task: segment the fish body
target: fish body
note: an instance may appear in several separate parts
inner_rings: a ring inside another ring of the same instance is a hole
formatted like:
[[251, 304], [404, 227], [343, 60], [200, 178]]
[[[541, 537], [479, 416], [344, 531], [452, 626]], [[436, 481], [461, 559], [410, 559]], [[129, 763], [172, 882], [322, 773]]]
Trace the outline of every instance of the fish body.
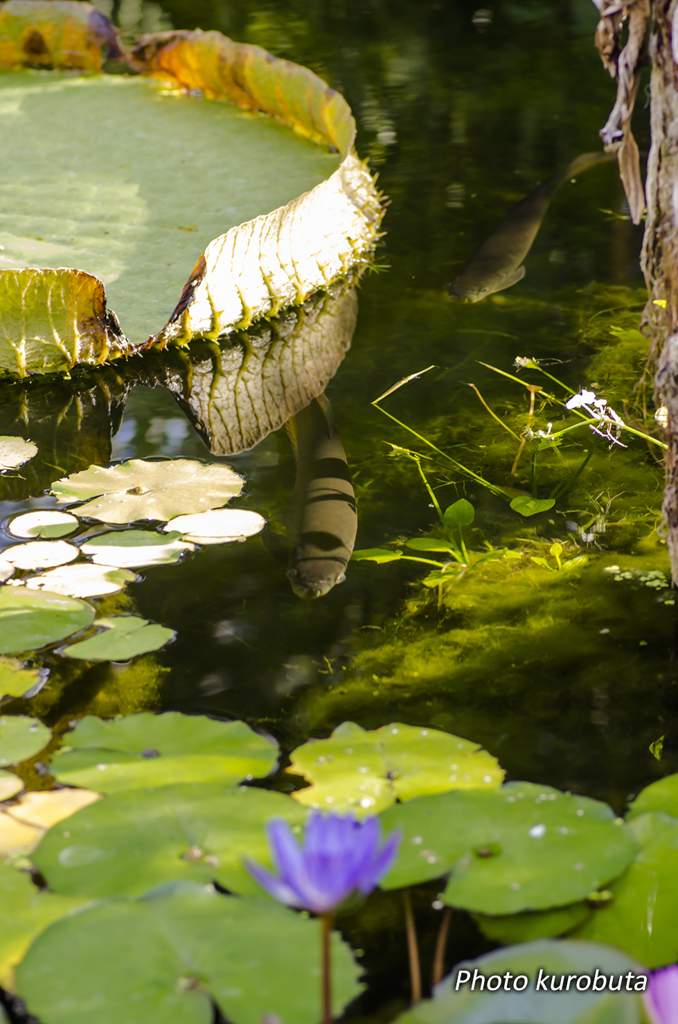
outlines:
[[561, 184], [594, 165], [617, 160], [614, 153], [595, 152], [582, 154], [570, 162], [567, 167], [534, 189], [504, 217], [492, 234], [480, 245], [461, 272], [449, 287], [449, 292], [469, 302], [477, 302], [488, 295], [509, 288], [524, 277], [525, 269], [522, 264], [532, 245], [554, 194]]
[[325, 595], [337, 584], [344, 581], [346, 568], [354, 547], [357, 531], [357, 512], [354, 492], [344, 448], [334, 425], [330, 404], [322, 394], [289, 422], [288, 429], [297, 459], [297, 472], [295, 486], [287, 518], [287, 532], [289, 548], [289, 569], [287, 574], [294, 592], [298, 597], [310, 599]]

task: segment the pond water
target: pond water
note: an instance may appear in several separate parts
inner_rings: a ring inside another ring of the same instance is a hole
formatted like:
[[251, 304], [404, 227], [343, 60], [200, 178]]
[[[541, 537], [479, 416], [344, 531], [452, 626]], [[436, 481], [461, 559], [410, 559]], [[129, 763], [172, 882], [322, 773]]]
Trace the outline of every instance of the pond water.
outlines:
[[[556, 446], [529, 441], [512, 473], [525, 427], [548, 434], [576, 421], [561, 403], [584, 387], [596, 393], [638, 430], [657, 436], [650, 385], [638, 388], [647, 351], [638, 329], [645, 298], [638, 260], [642, 231], [631, 224], [614, 164], [594, 167], [558, 190], [527, 260], [524, 280], [473, 305], [451, 299], [445, 287], [510, 207], [577, 155], [595, 149], [615, 93], [592, 44], [597, 12], [587, 0], [501, 0], [479, 11], [471, 2], [243, 2], [98, 0], [127, 35], [170, 28], [215, 28], [309, 66], [347, 97], [358, 122], [358, 152], [369, 159], [389, 200], [375, 270], [359, 281], [357, 321], [349, 349], [326, 390], [353, 475], [359, 514], [358, 549], [393, 548], [436, 531], [436, 513], [413, 460], [394, 456], [391, 444], [432, 456], [421, 463], [443, 509], [463, 497], [476, 508], [464, 541], [474, 552], [511, 547], [521, 558], [498, 557], [436, 587], [421, 584], [431, 567], [411, 562], [352, 561], [345, 582], [317, 601], [300, 601], [259, 537], [240, 544], [204, 547], [178, 564], [152, 567], [121, 597], [101, 599], [104, 612], [127, 610], [177, 631], [173, 644], [125, 664], [85, 665], [50, 655], [51, 681], [36, 697], [5, 706], [3, 712], [36, 715], [58, 732], [83, 715], [169, 710], [239, 719], [276, 737], [285, 752], [350, 720], [372, 729], [393, 721], [442, 729], [480, 743], [500, 761], [509, 778], [537, 782], [607, 801], [620, 814], [632, 794], [678, 767], [673, 731], [678, 702], [676, 607], [667, 586], [668, 558], [658, 527], [663, 477], [659, 448], [625, 432], [622, 447], [582, 426]], [[75, 376], [72, 382], [1, 385], [0, 434], [22, 433], [40, 446], [38, 459], [2, 482], [0, 512], [57, 506], [41, 493], [58, 476], [113, 459], [181, 456], [231, 465], [247, 480], [237, 506], [261, 512], [282, 533], [295, 479], [295, 458], [284, 430], [272, 431], [251, 450], [226, 456], [195, 384], [201, 373], [214, 401], [213, 351], [197, 349], [188, 362], [177, 357]], [[388, 1020], [406, 1005], [408, 994], [401, 904], [383, 893], [346, 921], [345, 934], [364, 951], [369, 987], [347, 1014], [352, 1021]], [[452, 926], [446, 966], [492, 947], [462, 912]], [[416, 898], [423, 959], [430, 962], [437, 926], [436, 885]], [[492, 492], [371, 404], [400, 379], [433, 367], [382, 401], [382, 408], [496, 488]], [[555, 505], [528, 518], [509, 508], [513, 497], [549, 499], [555, 491]], [[536, 359], [564, 388], [536, 369], [515, 367], [516, 357]], [[34, 789], [51, 784], [29, 764], [23, 772]], [[646, 111], [639, 110], [637, 136], [647, 149]], [[665, 735], [661, 761], [648, 748]], [[562, 400], [550, 404], [529, 383]], [[294, 785], [281, 773], [278, 788]]]

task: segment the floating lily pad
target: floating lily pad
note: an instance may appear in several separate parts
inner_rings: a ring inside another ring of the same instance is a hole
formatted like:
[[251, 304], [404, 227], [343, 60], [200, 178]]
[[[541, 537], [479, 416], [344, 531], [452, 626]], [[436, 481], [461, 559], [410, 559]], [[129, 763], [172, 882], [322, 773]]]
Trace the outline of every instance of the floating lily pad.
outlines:
[[[637, 980], [643, 971], [640, 966], [619, 950], [594, 942], [541, 940], [519, 946], [497, 950], [475, 959], [457, 964], [452, 973], [436, 988], [433, 999], [425, 1000], [396, 1019], [399, 1024], [506, 1024], [511, 1021], [525, 1024], [607, 1024], [639, 1024], [643, 1018], [640, 995], [626, 991], [626, 976], [630, 970]], [[493, 975], [500, 978], [500, 983], [492, 993], [477, 983], [474, 991], [460, 972], [468, 972], [470, 981], [475, 969], [485, 980]], [[611, 992], [598, 981], [599, 992], [591, 990], [596, 968], [600, 976], [614, 976], [616, 986], [621, 975], [621, 992]], [[528, 984], [524, 991], [503, 991], [503, 980], [507, 971], [509, 984], [518, 975], [527, 976]], [[571, 974], [573, 978], [570, 990], [550, 992], [551, 977], [557, 985]], [[576, 979], [584, 976], [591, 979], [586, 990], [575, 989]], [[535, 991], [541, 973], [542, 982], [547, 977], [547, 990]]]
[[398, 826], [405, 832], [398, 860], [381, 885], [392, 889], [451, 872], [444, 896], [445, 903], [475, 912], [495, 915], [565, 906], [579, 901], [620, 874], [631, 862], [637, 849], [632, 833], [607, 805], [587, 798], [568, 795], [552, 788], [523, 782], [512, 782], [498, 789], [457, 791], [424, 798], [387, 809], [382, 816], [385, 831]]
[[95, 610], [83, 601], [49, 593], [8, 586], [0, 589], [0, 654], [15, 653], [38, 649], [66, 638], [75, 632], [90, 626], [95, 616]]
[[26, 668], [19, 660], [0, 657], [0, 703], [7, 699], [26, 696], [32, 696], [42, 688], [49, 675], [49, 668]]
[[370, 560], [379, 563], [383, 563], [397, 560], [401, 558], [403, 554], [401, 550], [394, 550], [374, 548], [372, 549], [364, 549], [354, 551], [351, 556], [352, 560]]
[[177, 562], [186, 552], [194, 551], [194, 546], [181, 538], [181, 534], [175, 533], [165, 535], [145, 530], [124, 530], [99, 535], [82, 545], [82, 551], [96, 563], [106, 566], [136, 568]]
[[30, 590], [46, 590], [51, 592], [79, 598], [99, 597], [119, 592], [128, 584], [138, 579], [137, 574], [127, 569], [88, 563], [76, 563], [78, 564], [55, 568], [48, 572], [28, 578], [23, 583]]
[[219, 722], [208, 718], [169, 712], [159, 715], [143, 713], [107, 721], [87, 715], [65, 739], [66, 748], [56, 753], [51, 761], [51, 772], [59, 782], [75, 786], [83, 786], [108, 793], [135, 788], [192, 782], [219, 782], [224, 785], [232, 785], [245, 779], [266, 775], [277, 761], [278, 747], [256, 733], [243, 722]]
[[[145, 1024], [209, 1024], [213, 1017], [213, 1000], [232, 1024], [259, 1024], [263, 1021], [317, 1024], [319, 960], [318, 923], [271, 903], [252, 899], [238, 899], [217, 893], [212, 886], [183, 883], [151, 892], [141, 900], [106, 900], [53, 924], [34, 943], [17, 971], [18, 989], [32, 1013], [53, 1024], [90, 1024], [94, 1006], [98, 1024]], [[359, 969], [337, 932], [331, 937], [335, 1012], [338, 1017], [345, 1005], [361, 991], [357, 980]]]
[[51, 510], [40, 510], [19, 515], [11, 520], [8, 527], [9, 532], [14, 536], [24, 538], [59, 538], [72, 534], [79, 524], [78, 518], [68, 513]]
[[571, 931], [589, 917], [592, 911], [588, 903], [581, 902], [575, 904], [550, 910], [498, 916], [475, 914], [473, 919], [485, 936], [504, 945], [532, 941], [539, 938], [550, 938], [559, 936]]
[[529, 517], [551, 509], [555, 504], [555, 499], [538, 499], [527, 496], [520, 496], [513, 499], [510, 503], [510, 508], [525, 517]]
[[23, 789], [23, 780], [18, 776], [6, 770], [0, 770], [0, 801], [5, 801], [10, 799]]
[[170, 628], [155, 624], [137, 616], [125, 615], [99, 619], [93, 624], [104, 629], [100, 633], [62, 649], [61, 653], [69, 657], [87, 660], [100, 660], [123, 661], [139, 655], [160, 649], [176, 636], [176, 632]]
[[577, 937], [609, 942], [623, 949], [649, 967], [660, 967], [678, 960], [678, 870], [678, 819], [659, 812], [650, 812], [633, 819], [629, 826], [640, 845], [640, 850], [626, 873], [609, 886], [614, 898], [596, 910], [575, 933]]
[[84, 899], [41, 892], [32, 882], [29, 874], [0, 863], [0, 917], [2, 924], [0, 931], [0, 985], [10, 989], [14, 988], [14, 968], [22, 959], [31, 942], [45, 927], [83, 903]]
[[310, 741], [295, 750], [288, 771], [301, 774], [314, 785], [294, 792], [294, 798], [306, 806], [336, 810], [350, 809], [358, 814], [374, 813], [394, 803], [396, 799], [407, 800], [425, 794], [438, 793], [457, 788], [496, 787], [503, 781], [504, 773], [494, 758], [476, 744], [444, 732], [394, 723], [369, 732], [352, 722], [346, 722], [337, 728], [329, 739]]
[[9, 471], [17, 468], [29, 461], [37, 454], [38, 448], [32, 441], [24, 439], [20, 437], [8, 436], [0, 436], [0, 473]]
[[85, 807], [102, 798], [100, 793], [80, 788], [64, 788], [54, 790], [32, 791], [24, 793], [18, 801], [3, 808], [3, 812], [17, 820], [45, 831]]
[[0, 808], [0, 863], [8, 858], [19, 858], [29, 856], [37, 846], [45, 834], [44, 830], [21, 821], [6, 813], [4, 808]]
[[664, 812], [678, 819], [678, 774], [671, 774], [651, 784], [641, 791], [631, 805], [626, 817], [628, 822], [646, 812], [655, 811]]
[[240, 494], [244, 479], [227, 466], [218, 464], [206, 464], [193, 460], [180, 458], [160, 461], [132, 460], [107, 468], [94, 466], [53, 483], [52, 491], [62, 503], [93, 499], [78, 508], [78, 515], [115, 524], [124, 524], [143, 519], [165, 521], [182, 514], [206, 511], [223, 505], [231, 498]]
[[65, 541], [54, 540], [52, 541], [33, 541], [8, 548], [3, 552], [3, 559], [18, 568], [30, 570], [46, 568], [63, 565], [71, 562], [79, 556], [79, 547]]
[[51, 731], [36, 719], [23, 716], [5, 716], [0, 718], [0, 766], [6, 766], [18, 764], [27, 759], [32, 757], [44, 748], [51, 739]]
[[0, 557], [0, 583], [1, 583], [12, 577], [15, 571], [15, 567], [5, 560], [4, 558]]
[[241, 865], [244, 855], [271, 867], [264, 825], [270, 817], [285, 818], [300, 831], [307, 812], [283, 794], [247, 787], [228, 789], [221, 784], [188, 784], [127, 791], [114, 794], [74, 815], [69, 821], [66, 838], [58, 827], [49, 831], [33, 858], [54, 891], [98, 897], [121, 894], [138, 895], [164, 882], [186, 879], [205, 882], [215, 880], [230, 891], [247, 895], [262, 895], [259, 887]]
[[266, 524], [266, 520], [259, 514], [253, 511], [238, 509], [217, 509], [201, 513], [176, 517], [162, 528], [167, 532], [178, 531], [186, 540], [201, 544], [216, 544], [244, 540], [259, 533]]

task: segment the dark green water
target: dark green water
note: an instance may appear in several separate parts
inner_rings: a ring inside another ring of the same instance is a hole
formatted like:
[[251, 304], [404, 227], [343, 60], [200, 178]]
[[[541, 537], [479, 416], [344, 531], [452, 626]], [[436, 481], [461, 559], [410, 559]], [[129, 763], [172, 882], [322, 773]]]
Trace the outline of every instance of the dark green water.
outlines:
[[[214, 28], [309, 66], [348, 97], [359, 125], [358, 151], [370, 159], [390, 200], [377, 259], [382, 271], [362, 278], [358, 320], [350, 351], [327, 390], [354, 475], [359, 511], [359, 549], [431, 531], [436, 519], [413, 462], [389, 457], [388, 441], [424, 452], [423, 445], [372, 407], [371, 402], [400, 378], [434, 364], [434, 369], [384, 402], [385, 408], [498, 487], [530, 492], [531, 447], [511, 476], [517, 443], [481, 406], [469, 382], [512, 430], [520, 434], [528, 419], [527, 392], [478, 363], [478, 359], [513, 374], [516, 356], [559, 361], [544, 366], [574, 390], [591, 386], [636, 427], [653, 431], [651, 396], [632, 392], [644, 364], [643, 342], [609, 329], [638, 327], [644, 301], [638, 262], [641, 233], [629, 223], [614, 165], [596, 168], [558, 192], [529, 256], [523, 282], [476, 305], [454, 303], [444, 287], [511, 205], [579, 153], [595, 149], [615, 93], [592, 45], [596, 11], [587, 0], [495, 3], [484, 15], [470, 3], [356, 0], [212, 3], [208, 0], [101, 3], [128, 34], [171, 28]], [[178, 631], [176, 643], [127, 667], [54, 665], [49, 687], [31, 702], [17, 702], [7, 710], [41, 715], [53, 727], [86, 713], [165, 709], [243, 719], [274, 734], [288, 750], [310, 736], [322, 737], [347, 718], [371, 728], [393, 721], [436, 726], [481, 743], [499, 759], [509, 778], [537, 781], [607, 800], [621, 812], [629, 795], [678, 767], [674, 722], [678, 705], [675, 659], [676, 607], [636, 578], [616, 581], [604, 568], [669, 571], [665, 549], [656, 533], [663, 473], [648, 444], [625, 436], [626, 450], [599, 440], [587, 468], [552, 510], [524, 520], [506, 502], [437, 462], [430, 475], [443, 507], [464, 495], [477, 509], [469, 546], [509, 545], [525, 552], [520, 564], [493, 563], [446, 587], [439, 607], [436, 590], [422, 588], [423, 566], [352, 562], [346, 582], [317, 602], [300, 602], [260, 541], [204, 549], [181, 564], [149, 569], [131, 594], [138, 613]], [[213, 458], [167, 389], [107, 371], [70, 385], [3, 386], [3, 434], [25, 408], [25, 433], [45, 448], [51, 435], [53, 464], [75, 470], [77, 444], [88, 461], [161, 455]], [[365, 952], [371, 986], [351, 1019], [385, 1020], [407, 999], [401, 907], [390, 897], [375, 895], [346, 931]], [[243, 504], [281, 521], [294, 484], [294, 458], [283, 430], [250, 452], [225, 460], [248, 478]], [[542, 498], [579, 465], [593, 438], [584, 427], [562, 448], [563, 465], [553, 452], [540, 453], [536, 486]], [[464, 915], [455, 916], [447, 964], [490, 947]], [[589, 555], [580, 573], [557, 573], [535, 563], [557, 539], [570, 556]], [[425, 958], [432, 954], [435, 885], [418, 907]], [[35, 496], [58, 475], [47, 468], [26, 490]], [[561, 419], [562, 409], [539, 412], [533, 428]], [[646, 149], [646, 113], [639, 104], [637, 136]], [[661, 762], [647, 748], [661, 735], [667, 736]], [[535, 371], [521, 372], [530, 383], [552, 386]], [[7, 482], [4, 499], [21, 497]]]

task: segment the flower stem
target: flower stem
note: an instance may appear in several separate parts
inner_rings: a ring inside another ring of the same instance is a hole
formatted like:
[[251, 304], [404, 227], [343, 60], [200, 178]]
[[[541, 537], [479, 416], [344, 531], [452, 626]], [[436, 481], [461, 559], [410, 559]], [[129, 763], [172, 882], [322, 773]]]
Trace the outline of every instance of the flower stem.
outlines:
[[409, 888], [405, 888], [403, 892], [409, 965], [411, 985], [411, 1005], [416, 1005], [421, 999], [421, 973], [415, 921], [412, 907], [411, 892]]
[[331, 953], [330, 942], [333, 922], [330, 915], [323, 915], [321, 919], [322, 981], [322, 1024], [332, 1024], [332, 990], [331, 967]]
[[451, 907], [445, 907], [440, 926], [436, 944], [433, 969], [432, 982], [433, 986], [437, 985], [442, 979], [444, 973], [445, 955], [447, 941], [451, 919], [453, 911]]

